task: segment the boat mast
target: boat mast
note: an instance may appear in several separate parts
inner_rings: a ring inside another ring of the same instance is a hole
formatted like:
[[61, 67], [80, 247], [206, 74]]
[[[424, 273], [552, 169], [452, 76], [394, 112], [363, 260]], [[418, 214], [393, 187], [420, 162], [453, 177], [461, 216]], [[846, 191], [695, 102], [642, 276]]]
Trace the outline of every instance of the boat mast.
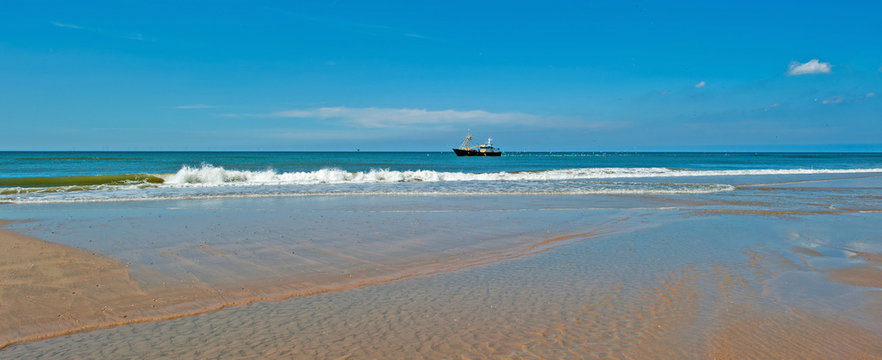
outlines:
[[472, 147], [470, 143], [471, 138], [470, 130], [465, 139], [462, 143], [460, 147], [460, 149], [466, 150], [470, 150]]

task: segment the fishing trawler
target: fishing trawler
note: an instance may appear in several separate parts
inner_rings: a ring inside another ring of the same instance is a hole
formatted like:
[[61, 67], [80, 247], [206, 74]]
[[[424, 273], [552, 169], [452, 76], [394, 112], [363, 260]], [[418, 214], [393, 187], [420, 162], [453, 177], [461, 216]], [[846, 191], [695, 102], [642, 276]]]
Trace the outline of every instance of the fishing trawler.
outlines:
[[488, 138], [488, 140], [485, 144], [481, 144], [476, 146], [471, 146], [471, 136], [469, 133], [458, 149], [453, 147], [453, 150], [457, 156], [501, 156], [501, 150], [492, 146], [492, 138]]

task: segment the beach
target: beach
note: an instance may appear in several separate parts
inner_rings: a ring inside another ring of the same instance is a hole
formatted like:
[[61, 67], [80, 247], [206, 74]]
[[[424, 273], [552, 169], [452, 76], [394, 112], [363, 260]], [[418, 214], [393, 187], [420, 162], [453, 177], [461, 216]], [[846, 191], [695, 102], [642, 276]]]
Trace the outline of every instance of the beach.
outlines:
[[35, 202], [3, 205], [2, 308], [4, 319], [0, 356], [14, 358], [582, 358], [660, 359], [827, 358], [873, 359], [882, 357], [882, 299], [880, 291], [882, 247], [877, 228], [882, 218], [882, 173], [858, 171], [838, 173], [723, 175], [632, 179], [636, 183], [722, 184], [732, 188], [727, 191], [574, 193], [430, 194], [290, 194], [107, 201]]
[[99, 0], [95, 2], [5, 1], [0, 17], [0, 359], [118, 359], [882, 359], [882, 39], [882, 1], [808, 6], [804, 2], [532, 1], [383, 1], [155, 2]]

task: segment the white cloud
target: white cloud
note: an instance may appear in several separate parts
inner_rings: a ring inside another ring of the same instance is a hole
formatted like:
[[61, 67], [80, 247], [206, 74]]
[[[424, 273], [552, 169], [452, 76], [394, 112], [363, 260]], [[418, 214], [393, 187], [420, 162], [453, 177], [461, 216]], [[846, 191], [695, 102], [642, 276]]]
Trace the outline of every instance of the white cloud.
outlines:
[[823, 104], [837, 104], [841, 103], [845, 101], [845, 97], [841, 95], [836, 95], [838, 96], [832, 96], [827, 98], [822, 101]]
[[805, 63], [801, 64], [799, 62], [793, 61], [789, 66], [787, 76], [794, 76], [810, 74], [826, 74], [831, 73], [832, 65], [826, 62], [821, 62], [817, 59], [813, 59]]
[[541, 122], [542, 118], [535, 115], [520, 113], [493, 113], [482, 110], [459, 111], [455, 110], [441, 110], [435, 111], [423, 109], [395, 108], [372, 108], [323, 107], [316, 109], [282, 111], [270, 115], [276, 117], [303, 118], [338, 119], [364, 128], [385, 128], [406, 127], [414, 125], [443, 125], [455, 123], [467, 123], [525, 125], [531, 125]]
[[763, 111], [768, 111], [779, 107], [782, 105], [779, 103], [773, 103], [763, 108]]
[[139, 41], [155, 41], [155, 39], [146, 37], [140, 32], [129, 33], [125, 34], [110, 30], [106, 30], [99, 28], [88, 28], [77, 25], [52, 21], [51, 24], [58, 27], [77, 30], [81, 30], [90, 33], [96, 34], [107, 37], [122, 38]]
[[221, 106], [210, 105], [200, 104], [192, 104], [190, 105], [185, 105], [175, 106], [174, 109], [207, 109], [220, 108]]
[[693, 86], [696, 88], [702, 88], [706, 86], [706, 82], [705, 81], [701, 81]]
[[71, 24], [62, 23], [58, 22], [52, 22], [52, 24], [58, 27], [67, 28], [72, 29], [81, 30], [84, 28], [83, 27]]
[[258, 132], [257, 135], [264, 138], [271, 138], [291, 140], [311, 140], [340, 141], [341, 139], [350, 140], [373, 140], [389, 138], [390, 134], [384, 131], [366, 131], [362, 129], [330, 130], [317, 130], [313, 129], [309, 130], [272, 129]]
[[872, 92], [868, 92], [870, 93], [867, 93], [865, 97], [867, 98], [871, 98], [876, 96], [876, 94]]

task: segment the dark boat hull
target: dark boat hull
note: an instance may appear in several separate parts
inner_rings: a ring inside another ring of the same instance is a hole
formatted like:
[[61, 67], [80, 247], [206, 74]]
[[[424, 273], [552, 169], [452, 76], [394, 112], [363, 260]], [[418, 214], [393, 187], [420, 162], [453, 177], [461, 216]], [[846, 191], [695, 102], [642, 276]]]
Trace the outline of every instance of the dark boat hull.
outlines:
[[501, 156], [501, 152], [495, 151], [487, 151], [483, 152], [476, 150], [470, 150], [456, 149], [454, 148], [453, 150], [457, 156]]

